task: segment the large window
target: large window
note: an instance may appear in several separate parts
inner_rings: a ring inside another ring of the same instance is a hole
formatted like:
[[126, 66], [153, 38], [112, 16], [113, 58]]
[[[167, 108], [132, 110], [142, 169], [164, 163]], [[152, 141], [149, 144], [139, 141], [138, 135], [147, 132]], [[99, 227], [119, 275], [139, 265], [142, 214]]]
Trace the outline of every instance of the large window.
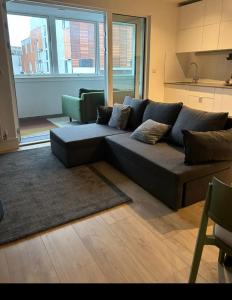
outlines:
[[135, 25], [133, 24], [128, 24], [124, 23], [114, 22], [113, 25], [113, 74], [116, 75], [118, 74], [123, 75], [127, 74], [132, 75], [134, 75], [135, 47], [135, 40], [136, 42], [135, 33]]
[[58, 69], [60, 74], [96, 74], [96, 44], [95, 35], [96, 37], [95, 23], [81, 21], [65, 20], [56, 20], [56, 33], [57, 47], [58, 65]]
[[[30, 16], [14, 14], [8, 14], [8, 23], [13, 67], [15, 75], [56, 75], [73, 74], [85, 76], [86, 75], [104, 75], [105, 61], [105, 32], [103, 18], [99, 16], [90, 18], [91, 13], [86, 13], [87, 19], [81, 18], [79, 19], [58, 17], [49, 15], [46, 17], [38, 16]], [[113, 75], [131, 76], [135, 76], [136, 30], [136, 24], [125, 22], [117, 22], [113, 21]], [[20, 24], [20, 30], [17, 30], [17, 24]]]
[[[46, 18], [25, 16], [20, 15], [16, 15], [8, 14], [8, 23], [10, 39], [12, 59], [13, 64], [14, 74], [16, 75], [43, 74], [50, 74], [50, 58], [48, 38], [48, 31], [47, 20]], [[17, 30], [17, 25], [20, 24], [20, 30]]]

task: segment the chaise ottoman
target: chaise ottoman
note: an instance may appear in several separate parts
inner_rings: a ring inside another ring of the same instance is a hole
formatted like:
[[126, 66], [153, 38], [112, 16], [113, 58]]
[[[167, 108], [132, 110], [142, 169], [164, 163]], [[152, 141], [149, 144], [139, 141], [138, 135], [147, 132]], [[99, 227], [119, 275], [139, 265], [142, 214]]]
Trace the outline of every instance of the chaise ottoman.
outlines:
[[127, 133], [125, 131], [110, 127], [106, 125], [95, 124], [87, 124], [78, 126], [59, 128], [57, 128], [50, 130], [51, 149], [58, 159], [62, 161], [66, 167], [72, 167], [83, 164], [88, 163], [99, 161], [104, 159], [104, 155], [105, 149], [104, 150], [105, 137], [118, 134]]

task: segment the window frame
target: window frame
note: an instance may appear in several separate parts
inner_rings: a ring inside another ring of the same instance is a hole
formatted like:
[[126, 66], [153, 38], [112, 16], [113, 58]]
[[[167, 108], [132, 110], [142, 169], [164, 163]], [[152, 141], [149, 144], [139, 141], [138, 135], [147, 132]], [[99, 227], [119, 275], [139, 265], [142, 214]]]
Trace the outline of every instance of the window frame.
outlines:
[[[35, 78], [44, 77], [96, 77], [100, 76], [104, 77], [104, 74], [101, 74], [100, 65], [100, 52], [99, 45], [100, 47], [99, 38], [99, 24], [102, 23], [105, 25], [104, 22], [86, 20], [79, 18], [68, 18], [57, 16], [51, 16], [40, 14], [26, 13], [8, 11], [6, 15], [10, 15], [23, 16], [28, 17], [43, 18], [47, 20], [48, 47], [49, 51], [49, 62], [50, 72], [46, 74], [39, 73], [29, 74], [13, 74], [15, 78], [28, 78], [37, 77]], [[57, 44], [56, 33], [56, 20], [72, 21], [88, 23], [94, 24], [95, 36], [95, 73], [68, 73], [70, 74], [64, 73], [59, 73], [58, 66]], [[104, 25], [104, 31], [106, 30]]]
[[[132, 28], [133, 28], [133, 32], [134, 38], [135, 39], [133, 43], [133, 58], [135, 58], [136, 48], [136, 44], [137, 30], [136, 25], [138, 24], [132, 23], [134, 24], [129, 24], [124, 21], [124, 22], [121, 20], [117, 20], [119, 21], [112, 21], [112, 39], [114, 43], [113, 30], [114, 25], [124, 26], [128, 26]], [[119, 74], [114, 73], [115, 70], [120, 70], [121, 69], [120, 67], [117, 69], [113, 66], [113, 76], [123, 77], [126, 76], [135, 76], [135, 59], [133, 59], [132, 62], [132, 68], [128, 69], [131, 70], [131, 73]], [[112, 55], [113, 57], [113, 52]]]
[[[61, 73], [57, 72], [58, 73], [54, 75], [68, 76], [66, 75], [72, 76], [76, 76], [80, 77], [81, 76], [85, 77], [94, 76], [98, 76], [99, 74], [98, 65], [97, 65], [99, 49], [96, 49], [99, 47], [99, 43], [97, 41], [97, 30], [98, 24], [101, 22], [87, 20], [71, 18], [67, 18], [57, 17], [54, 16], [54, 20], [56, 24], [56, 20], [70, 21], [88, 23], [93, 24], [94, 26], [95, 52], [95, 72], [93, 73], [68, 73], [70, 74], [65, 73]], [[57, 51], [57, 42], [55, 46], [56, 48], [56, 49], [52, 49], [55, 50], [57, 54]], [[57, 69], [58, 67], [58, 55], [57, 55], [57, 59], [56, 64], [57, 62]], [[56, 33], [56, 25], [54, 25], [55, 27], [55, 35]]]
[[[46, 19], [47, 23], [47, 33], [48, 39], [47, 44], [48, 42], [49, 56], [49, 66], [50, 72], [46, 74], [41, 73], [35, 74], [37, 73], [31, 74], [13, 74], [15, 78], [25, 78], [29, 77], [30, 78], [34, 76], [37, 77], [45, 76], [44, 77], [50, 76], [53, 74], [52, 71], [52, 61], [51, 52], [50, 35], [49, 16], [44, 15], [40, 14], [34, 14], [13, 12], [9, 11], [11, 12], [7, 12], [7, 16], [10, 15], [20, 16], [25, 17], [30, 17]], [[27, 53], [27, 47], [25, 47], [26, 51]], [[9, 23], [8, 26], [9, 28]], [[11, 49], [11, 44], [10, 47]]]

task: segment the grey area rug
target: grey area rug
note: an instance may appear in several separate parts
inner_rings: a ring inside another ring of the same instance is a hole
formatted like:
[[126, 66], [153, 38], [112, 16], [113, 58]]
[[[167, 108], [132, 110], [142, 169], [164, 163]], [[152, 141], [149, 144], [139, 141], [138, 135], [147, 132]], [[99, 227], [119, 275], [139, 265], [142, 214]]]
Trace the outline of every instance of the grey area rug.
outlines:
[[51, 152], [50, 147], [45, 147], [37, 149], [29, 150], [0, 155], [0, 197], [5, 213], [3, 218], [0, 222], [0, 244], [7, 243], [56, 226], [115, 206], [130, 201], [130, 199], [91, 165], [85, 165], [67, 169], [58, 160]]

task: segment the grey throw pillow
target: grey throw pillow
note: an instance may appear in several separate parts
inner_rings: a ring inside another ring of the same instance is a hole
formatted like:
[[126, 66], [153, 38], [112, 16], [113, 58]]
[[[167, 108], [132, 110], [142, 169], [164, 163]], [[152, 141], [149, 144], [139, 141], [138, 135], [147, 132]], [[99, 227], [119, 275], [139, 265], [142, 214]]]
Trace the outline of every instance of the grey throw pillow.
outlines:
[[131, 108], [130, 106], [122, 104], [116, 104], [118, 103], [114, 104], [112, 113], [108, 125], [111, 127], [116, 128], [122, 130], [124, 130], [126, 127], [129, 119]]
[[166, 124], [160, 123], [157, 122], [150, 119], [149, 119], [142, 124], [131, 134], [131, 138], [144, 142], [144, 143], [153, 144], [157, 143], [167, 132], [170, 128], [171, 126]]

